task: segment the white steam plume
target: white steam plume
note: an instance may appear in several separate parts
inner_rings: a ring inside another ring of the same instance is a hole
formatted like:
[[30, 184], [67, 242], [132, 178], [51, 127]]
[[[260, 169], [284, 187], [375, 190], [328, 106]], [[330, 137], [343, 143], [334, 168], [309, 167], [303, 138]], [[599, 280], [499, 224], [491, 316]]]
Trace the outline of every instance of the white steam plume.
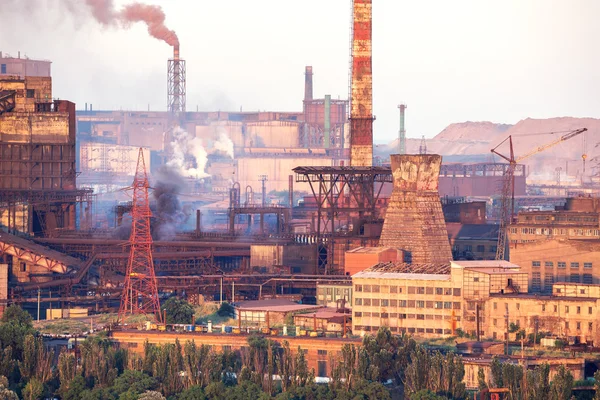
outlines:
[[234, 145], [232, 141], [224, 130], [220, 129], [219, 139], [214, 143], [214, 149], [223, 153], [224, 153], [233, 159], [234, 157]]
[[[165, 164], [179, 172], [183, 176], [197, 178], [202, 178], [210, 176], [205, 171], [207, 163], [207, 153], [200, 138], [194, 137], [180, 127], [176, 127], [173, 131], [173, 140], [170, 144], [172, 152], [172, 158]], [[186, 161], [186, 155], [194, 157], [196, 166], [192, 168]]]

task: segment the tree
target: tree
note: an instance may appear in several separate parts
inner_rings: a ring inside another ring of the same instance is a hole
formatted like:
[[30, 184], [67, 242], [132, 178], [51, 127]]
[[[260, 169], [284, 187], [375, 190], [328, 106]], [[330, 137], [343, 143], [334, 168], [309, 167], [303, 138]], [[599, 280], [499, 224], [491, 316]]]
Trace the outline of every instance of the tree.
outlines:
[[595, 381], [594, 385], [595, 391], [594, 400], [600, 400], [600, 370], [599, 370], [595, 372], [594, 377]]
[[531, 400], [544, 400], [549, 397], [550, 389], [549, 376], [550, 368], [548, 364], [544, 364], [539, 366], [538, 366], [532, 371], [527, 371], [527, 389], [525, 398]]
[[175, 297], [171, 297], [163, 304], [161, 308], [166, 311], [166, 323], [171, 324], [190, 324], [194, 315], [194, 310], [192, 306], [186, 301], [182, 299]]
[[0, 344], [3, 350], [4, 349], [10, 346], [13, 350], [13, 355], [15, 359], [20, 360], [22, 356], [24, 339], [29, 335], [35, 334], [35, 331], [33, 327], [31, 315], [16, 305], [10, 305], [5, 310], [0, 321]]
[[443, 400], [447, 398], [445, 397], [440, 396], [428, 389], [424, 389], [415, 393], [410, 396], [410, 400]]
[[230, 317], [230, 318], [234, 317], [235, 310], [233, 306], [227, 302], [222, 302], [217, 312], [217, 314], [221, 317]]
[[8, 389], [8, 379], [4, 376], [0, 376], [0, 400], [19, 400], [19, 399], [16, 393]]
[[33, 335], [29, 335], [24, 339], [23, 350], [23, 360], [20, 364], [21, 375], [27, 379], [36, 378], [44, 384], [52, 378], [52, 368], [54, 356], [54, 351], [47, 352], [42, 337], [34, 337]]
[[86, 390], [85, 379], [80, 375], [76, 375], [74, 379], [68, 384], [68, 388], [61, 396], [62, 400], [78, 400], [82, 398], [81, 394]]
[[566, 369], [563, 365], [560, 365], [557, 372], [552, 381], [550, 387], [550, 398], [555, 399], [570, 399], [572, 393], [573, 383], [573, 377], [570, 371]]
[[160, 392], [152, 391], [146, 391], [146, 392], [139, 396], [137, 400], [166, 400], [166, 399]]
[[117, 395], [130, 391], [138, 395], [146, 391], [154, 389], [157, 387], [157, 380], [153, 377], [148, 376], [146, 373], [140, 371], [126, 370], [123, 374], [116, 378], [111, 389]]
[[36, 400], [41, 398], [44, 391], [44, 387], [42, 382], [35, 378], [31, 378], [23, 390], [23, 400]]
[[177, 396], [177, 400], [206, 400], [207, 398], [201, 386], [196, 385], [190, 387], [182, 392]]

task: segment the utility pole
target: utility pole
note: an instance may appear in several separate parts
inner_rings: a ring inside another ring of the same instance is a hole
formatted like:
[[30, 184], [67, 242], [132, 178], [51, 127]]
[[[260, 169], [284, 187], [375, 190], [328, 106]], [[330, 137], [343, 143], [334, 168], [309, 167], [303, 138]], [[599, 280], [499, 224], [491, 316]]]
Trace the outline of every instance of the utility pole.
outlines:
[[259, 175], [259, 179], [262, 183], [262, 207], [265, 207], [266, 203], [266, 182], [268, 179], [268, 175]]

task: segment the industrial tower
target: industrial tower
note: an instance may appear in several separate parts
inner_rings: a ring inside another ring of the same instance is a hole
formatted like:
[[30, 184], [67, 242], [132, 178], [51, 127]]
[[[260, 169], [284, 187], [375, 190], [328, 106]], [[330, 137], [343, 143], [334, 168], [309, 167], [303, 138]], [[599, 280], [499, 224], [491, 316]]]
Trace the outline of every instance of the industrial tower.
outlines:
[[130, 239], [130, 251], [118, 319], [122, 323], [126, 314], [153, 314], [158, 321], [162, 323], [158, 293], [152, 254], [153, 243], [150, 228], [150, 222], [151, 212], [149, 202], [148, 190], [149, 186], [142, 149], [140, 147], [135, 177], [133, 182], [132, 227]]
[[372, 0], [353, 0], [352, 55], [350, 131], [350, 162], [351, 166], [371, 167], [373, 156], [373, 134], [372, 93]]
[[173, 47], [174, 51], [173, 59], [168, 59], [168, 69], [167, 73], [168, 79], [167, 110], [172, 113], [180, 113], [186, 111], [186, 61], [181, 59], [179, 53], [179, 44], [177, 44]]
[[405, 111], [408, 105], [404, 104], [399, 104], [398, 107], [400, 111], [400, 120], [399, 137], [398, 154], [406, 154], [406, 142], [405, 119]]

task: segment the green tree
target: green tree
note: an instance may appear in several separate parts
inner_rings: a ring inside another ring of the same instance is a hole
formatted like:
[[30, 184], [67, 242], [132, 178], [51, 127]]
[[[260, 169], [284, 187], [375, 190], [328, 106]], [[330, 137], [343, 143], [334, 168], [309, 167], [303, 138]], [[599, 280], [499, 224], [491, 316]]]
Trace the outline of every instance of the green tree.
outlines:
[[171, 297], [162, 305], [161, 309], [166, 311], [166, 322], [169, 324], [190, 324], [194, 315], [194, 310], [192, 306], [186, 301], [182, 299], [175, 297]]
[[197, 385], [188, 388], [183, 391], [177, 396], [177, 400], [206, 400], [207, 398], [202, 387]]
[[145, 393], [141, 394], [138, 398], [138, 400], [166, 400], [166, 399], [160, 392], [152, 391], [146, 391]]
[[8, 384], [9, 386], [8, 379], [4, 376], [0, 376], [0, 400], [19, 400], [19, 399], [16, 393], [8, 389]]
[[527, 379], [527, 390], [525, 396], [526, 399], [531, 400], [544, 400], [549, 397], [550, 389], [549, 376], [550, 368], [548, 364], [545, 364], [538, 366], [532, 371], [527, 371], [526, 381]]
[[227, 302], [222, 302], [217, 312], [217, 314], [221, 317], [227, 317], [232, 318], [234, 315], [235, 310], [233, 306]]
[[63, 352], [59, 355], [58, 364], [58, 373], [60, 384], [60, 391], [64, 392], [67, 390], [70, 383], [74, 378], [76, 374], [76, 362], [74, 354]]
[[594, 400], [600, 400], [600, 370], [599, 370], [595, 372], [594, 377], [595, 381], [594, 385], [595, 391]]
[[43, 384], [51, 379], [53, 370], [52, 369], [54, 355], [53, 351], [47, 351], [42, 337], [35, 337], [32, 335], [27, 335], [24, 340], [23, 349], [23, 361], [19, 364], [21, 374], [25, 379], [36, 378]]
[[110, 389], [117, 395], [130, 391], [138, 395], [146, 391], [155, 389], [158, 385], [157, 380], [153, 377], [149, 376], [145, 373], [140, 371], [126, 370], [114, 380], [114, 383]]
[[10, 305], [5, 310], [0, 321], [0, 344], [3, 350], [4, 349], [10, 346], [12, 349], [14, 358], [20, 360], [22, 356], [24, 339], [29, 335], [35, 334], [35, 331], [33, 327], [31, 315], [16, 305]]
[[413, 394], [408, 398], [411, 400], [442, 400], [446, 399], [446, 397], [440, 396], [428, 389], [423, 389]]
[[43, 394], [44, 390], [44, 386], [42, 382], [36, 378], [32, 378], [26, 385], [23, 390], [23, 400], [36, 400], [41, 398]]
[[82, 393], [87, 389], [86, 385], [85, 380], [81, 375], [77, 375], [68, 385], [68, 389], [61, 395], [62, 400], [80, 400], [82, 397]]
[[558, 369], [558, 370], [551, 383], [550, 388], [550, 399], [570, 399], [572, 391], [574, 380], [571, 372], [562, 365]]

